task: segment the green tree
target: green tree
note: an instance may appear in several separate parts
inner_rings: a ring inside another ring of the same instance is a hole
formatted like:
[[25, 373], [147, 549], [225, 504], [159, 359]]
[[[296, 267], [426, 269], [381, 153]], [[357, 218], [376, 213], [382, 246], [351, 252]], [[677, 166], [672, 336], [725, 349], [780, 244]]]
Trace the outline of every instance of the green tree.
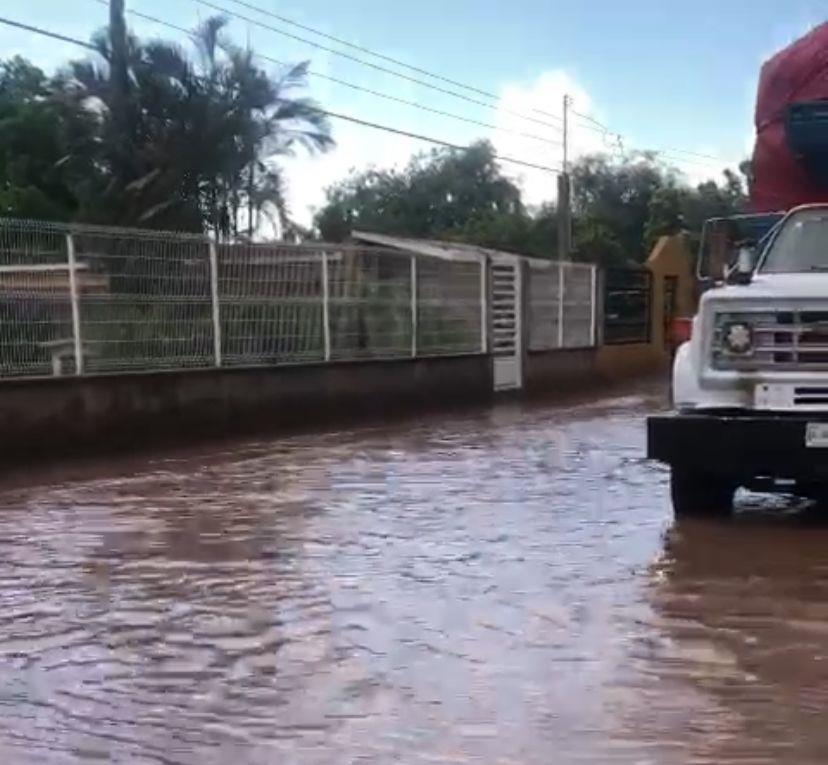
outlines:
[[0, 214], [8, 216], [68, 220], [75, 216], [80, 205], [80, 194], [85, 182], [96, 173], [93, 161], [92, 123], [85, 114], [66, 103], [55, 94], [46, 74], [20, 57], [0, 63]]
[[727, 168], [724, 172], [724, 184], [720, 186], [713, 181], [708, 181], [700, 184], [690, 193], [686, 196], [683, 212], [686, 227], [692, 231], [700, 231], [705, 220], [713, 217], [728, 216], [745, 212], [747, 208], [747, 199], [742, 178]]
[[[455, 240], [540, 257], [556, 256], [557, 216], [554, 204], [530, 211], [523, 203], [519, 188], [501, 173], [491, 146], [482, 142], [466, 150], [438, 150], [418, 156], [403, 170], [370, 170], [356, 174], [329, 189], [327, 205], [316, 215], [315, 225], [322, 239], [342, 242], [355, 228], [407, 236]], [[657, 163], [655, 154], [644, 152], [615, 161], [604, 155], [584, 156], [573, 165], [574, 257], [608, 266], [625, 266], [643, 263], [659, 236], [689, 229], [697, 236], [706, 218], [738, 212], [746, 205], [742, 176], [728, 170], [721, 185], [711, 181], [692, 188], [684, 183], [678, 170]]]
[[631, 261], [616, 233], [610, 225], [598, 217], [587, 215], [580, 217], [574, 221], [574, 233], [573, 242], [575, 259], [594, 263], [606, 267], [615, 267], [629, 265]]
[[[712, 217], [733, 215], [745, 211], [747, 204], [743, 176], [729, 169], [724, 170], [722, 184], [712, 180], [691, 187], [682, 181], [681, 174], [676, 169], [656, 164], [655, 154], [643, 152], [615, 162], [602, 155], [584, 157], [575, 163], [573, 170], [574, 243], [577, 257], [608, 265], [622, 266], [644, 262], [659, 236], [688, 231], [693, 241], [697, 241], [705, 220]], [[739, 170], [743, 173], [749, 168], [743, 163]]]
[[666, 235], [673, 235], [685, 229], [685, 215], [692, 193], [689, 189], [670, 183], [655, 191], [650, 200], [648, 218], [645, 225], [644, 236], [645, 251], [649, 252], [660, 237]]
[[415, 157], [404, 170], [369, 170], [354, 175], [329, 189], [326, 206], [316, 215], [315, 224], [323, 239], [340, 242], [354, 229], [364, 229], [382, 233], [426, 237], [434, 237], [484, 226], [500, 216], [513, 221], [525, 215], [519, 188], [502, 174], [490, 144], [482, 141], [466, 150], [437, 150]]
[[[613, 163], [606, 155], [594, 155], [583, 157], [574, 164], [572, 171], [572, 200], [575, 233], [574, 240], [577, 256], [609, 265], [619, 265], [630, 262], [642, 262], [646, 256], [645, 234], [650, 213], [651, 201], [656, 193], [675, 180], [672, 172], [661, 168], [654, 162], [654, 154], [638, 153], [619, 163]], [[607, 250], [603, 254], [599, 251], [602, 238], [607, 241]]]
[[522, 211], [513, 213], [487, 214], [473, 218], [465, 226], [443, 233], [444, 238], [472, 243], [485, 247], [542, 258], [552, 258], [556, 255], [557, 241], [557, 215], [555, 205], [548, 204], [533, 212]]
[[[192, 55], [176, 45], [159, 41], [143, 42], [131, 35], [96, 35], [99, 58], [72, 62], [56, 81], [64, 98], [94, 118], [100, 148], [97, 160], [99, 170], [79, 215], [84, 220], [200, 231], [206, 229], [223, 238], [253, 235], [265, 209], [272, 206], [283, 233], [289, 222], [284, 180], [277, 159], [301, 147], [310, 151], [326, 150], [333, 144], [327, 120], [312, 101], [296, 94], [306, 83], [307, 64], [296, 65], [274, 79], [256, 65], [253, 51], [235, 46], [223, 37], [225, 19], [213, 16], [194, 32], [195, 49]], [[126, 85], [117, 72], [126, 69]]]

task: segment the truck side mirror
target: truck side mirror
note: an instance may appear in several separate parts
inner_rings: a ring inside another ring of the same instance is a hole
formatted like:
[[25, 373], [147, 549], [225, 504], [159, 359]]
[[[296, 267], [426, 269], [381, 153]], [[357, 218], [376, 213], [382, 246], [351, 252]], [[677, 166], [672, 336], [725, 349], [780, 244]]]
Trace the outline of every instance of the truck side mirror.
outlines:
[[751, 243], [744, 243], [739, 248], [736, 261], [727, 274], [727, 282], [733, 284], [748, 284], [752, 280], [753, 272], [755, 266], [757, 253], [755, 244]]

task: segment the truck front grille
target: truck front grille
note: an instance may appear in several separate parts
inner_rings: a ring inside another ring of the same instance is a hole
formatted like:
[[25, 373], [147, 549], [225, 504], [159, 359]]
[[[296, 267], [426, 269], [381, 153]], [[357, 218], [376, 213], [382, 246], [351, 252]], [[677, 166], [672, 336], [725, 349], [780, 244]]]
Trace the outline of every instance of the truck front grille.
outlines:
[[828, 405], [828, 387], [806, 386], [799, 386], [794, 388], [794, 397], [793, 401], [795, 406], [821, 406]]
[[801, 310], [780, 312], [775, 315], [764, 314], [759, 318], [750, 322], [753, 330], [754, 345], [752, 353], [741, 356], [729, 354], [722, 350], [721, 327], [717, 328], [714, 346], [714, 365], [720, 368], [757, 370], [828, 371], [828, 311]]

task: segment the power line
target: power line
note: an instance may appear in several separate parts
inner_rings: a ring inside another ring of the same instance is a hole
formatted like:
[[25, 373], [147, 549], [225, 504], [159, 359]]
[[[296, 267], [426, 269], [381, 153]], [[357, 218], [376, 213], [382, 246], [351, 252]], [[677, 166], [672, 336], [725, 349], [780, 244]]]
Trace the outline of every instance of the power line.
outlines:
[[665, 160], [673, 163], [691, 165], [707, 168], [712, 170], [716, 165], [715, 161], [709, 160], [705, 161], [701, 160], [689, 159], [688, 158], [671, 154], [662, 150], [653, 150], [653, 152], [657, 157], [661, 157]]
[[[316, 109], [320, 114], [383, 131], [428, 142], [445, 147], [465, 151], [472, 147], [452, 143], [439, 139], [372, 122], [351, 116], [322, 109]], [[556, 174], [561, 173], [560, 169], [528, 162], [494, 153], [494, 158], [500, 161]]]
[[[469, 147], [392, 127], [364, 120], [348, 115], [317, 109], [318, 112], [327, 116], [403, 136], [458, 150], [467, 150]], [[0, 17], [0, 23], [46, 37], [77, 45], [99, 53], [97, 48], [90, 43], [31, 25]], [[560, 169], [541, 165], [505, 156], [495, 154], [495, 158], [501, 161], [538, 170], [555, 173], [559, 173]], [[134, 14], [189, 34], [190, 32], [167, 22], [133, 11], [129, 11]], [[106, 4], [106, 0], [96, 0], [102, 4]], [[656, 153], [664, 154], [664, 150]]]
[[444, 88], [420, 79], [416, 78], [364, 59], [308, 39], [228, 9], [207, 0], [194, 0], [194, 2], [229, 16], [311, 46], [323, 51], [371, 68], [418, 85], [485, 108], [510, 115], [560, 131], [560, 126], [521, 113], [509, 110], [495, 104], [485, 102], [450, 89]]
[[[721, 162], [721, 158], [712, 155], [671, 147], [651, 149], [656, 153], [663, 154], [671, 153], [676, 154], [681, 154], [696, 158], [709, 160], [717, 162]], [[602, 132], [606, 135], [614, 135], [620, 138], [624, 138], [620, 134], [612, 130], [606, 125], [593, 117], [575, 110], [571, 110], [572, 114], [590, 123], [590, 129], [598, 130]], [[703, 163], [694, 163], [698, 165]], [[693, 164], [693, 162], [688, 163]]]
[[[545, 138], [541, 136], [521, 131], [512, 130], [464, 116], [427, 106], [418, 102], [405, 99], [344, 80], [330, 75], [308, 70], [309, 75], [355, 90], [431, 113], [489, 129], [511, 134], [559, 147], [562, 142]], [[192, 31], [151, 15], [129, 9], [128, 13], [134, 16], [163, 26], [182, 33], [192, 36]], [[282, 61], [261, 53], [255, 53], [256, 57], [284, 67], [293, 66], [287, 62]], [[94, 0], [103, 5], [107, 5], [107, 0]]]
[[[495, 100], [499, 98], [496, 94], [424, 69], [366, 47], [356, 44], [337, 36], [327, 33], [309, 25], [303, 24], [287, 17], [256, 5], [246, 0], [227, 0], [233, 4], [275, 19], [285, 24], [311, 33], [328, 40], [418, 73], [463, 89]], [[589, 115], [572, 110], [571, 113], [590, 124], [589, 128], [606, 134], [620, 135], [604, 124]], [[707, 154], [669, 147], [656, 150], [660, 153], [670, 152], [719, 162], [720, 158]], [[541, 114], [562, 123], [562, 116], [537, 109], [531, 109], [534, 113]]]
[[[680, 149], [667, 147], [665, 148], [639, 149], [633, 151], [645, 154], [652, 154], [664, 164], [668, 161], [678, 164], [692, 165], [710, 168], [715, 164], [724, 163], [721, 158], [711, 155]], [[607, 138], [614, 137], [616, 144], [616, 149], [622, 159], [624, 155], [624, 135], [611, 130], [608, 126], [589, 115], [570, 109], [570, 113], [591, 124], [581, 126], [600, 131], [603, 135], [605, 142]], [[689, 159], [682, 155], [686, 155], [697, 159]]]
[[2, 17], [0, 17], [0, 24], [2, 24], [27, 31], [64, 42], [76, 45], [99, 52], [97, 48], [90, 43], [37, 27], [26, 24]]
[[[426, 106], [417, 102], [404, 99], [382, 92], [351, 83], [332, 76], [308, 70], [308, 74], [349, 88], [437, 115], [447, 117], [467, 123], [493, 130], [510, 134], [556, 146], [561, 146], [562, 142], [533, 134], [508, 129], [460, 115]], [[279, 64], [287, 65], [263, 54], [258, 54], [260, 58]]]
[[[499, 97], [495, 94], [410, 64], [322, 31], [314, 27], [303, 24], [244, 0], [227, 0], [234, 4], [262, 14], [294, 27], [311, 33], [328, 40], [429, 77], [496, 100]], [[322, 50], [427, 87], [487, 108], [496, 109], [520, 118], [530, 120], [558, 130], [562, 128], [520, 113], [508, 111], [491, 104], [483, 103], [476, 99], [471, 99], [465, 95], [444, 89], [378, 65], [336, 50], [226, 9], [207, 0], [194, 0], [195, 2], [247, 22], [310, 45]], [[589, 115], [572, 110], [572, 114], [587, 123], [581, 126], [604, 134], [622, 136], [604, 124]], [[671, 147], [665, 147], [653, 150], [663, 154], [670, 152], [720, 163], [720, 158], [712, 155]], [[536, 109], [530, 111], [561, 122], [562, 116]], [[701, 165], [702, 163], [674, 158], [678, 161]], [[525, 137], [537, 137], [519, 133]], [[383, 94], [373, 93], [384, 98]], [[401, 100], [391, 96], [393, 100]]]
[[[326, 116], [398, 135], [407, 137], [458, 150], [468, 150], [472, 147], [457, 144], [439, 139], [368, 121], [348, 115], [317, 108], [315, 111]], [[494, 154], [494, 158], [500, 161], [546, 172], [559, 173], [559, 169], [528, 162], [510, 157]], [[57, 36], [50, 31], [9, 21], [0, 17], [0, 23], [7, 23], [13, 26], [38, 34], [49, 37]], [[59, 39], [98, 51], [93, 45], [76, 39], [57, 35]], [[96, 0], [104, 5], [106, 0]]]
[[590, 128], [606, 134], [615, 134], [607, 126], [590, 116], [577, 111], [571, 108], [570, 113], [574, 116], [576, 116], [589, 123], [591, 123], [589, 126]]
[[[376, 51], [370, 48], [356, 44], [308, 25], [306, 25], [244, 0], [228, 0], [234, 4], [275, 19], [285, 24], [308, 32], [333, 42], [420, 74], [495, 100], [499, 100], [499, 95], [430, 71]], [[562, 116], [534, 108], [530, 111], [562, 122]]]
[[676, 148], [666, 147], [652, 149], [658, 153], [667, 154], [681, 155], [708, 161], [705, 162], [696, 162], [696, 164], [710, 164], [722, 162], [722, 158], [715, 156]]

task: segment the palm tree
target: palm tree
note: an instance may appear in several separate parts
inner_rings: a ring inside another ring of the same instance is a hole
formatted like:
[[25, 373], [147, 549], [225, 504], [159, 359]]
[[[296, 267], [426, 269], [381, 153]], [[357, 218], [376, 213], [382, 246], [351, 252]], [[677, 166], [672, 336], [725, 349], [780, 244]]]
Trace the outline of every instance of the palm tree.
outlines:
[[308, 62], [290, 67], [277, 78], [271, 78], [255, 65], [255, 54], [248, 48], [240, 48], [223, 39], [221, 34], [227, 21], [221, 17], [213, 17], [205, 22], [194, 34], [201, 67], [198, 74], [209, 95], [208, 101], [220, 109], [212, 120], [218, 128], [217, 143], [226, 148], [227, 162], [209, 192], [211, 218], [214, 230], [223, 235], [239, 235], [240, 215], [244, 210], [247, 220], [247, 236], [252, 238], [263, 213], [273, 207], [278, 229], [284, 236], [292, 227], [286, 200], [286, 182], [276, 163], [277, 157], [291, 154], [298, 148], [313, 152], [329, 149], [333, 145], [327, 120], [312, 100], [295, 96], [296, 91], [306, 86]]
[[[286, 200], [286, 182], [278, 166], [278, 158], [300, 149], [312, 152], [323, 151], [333, 146], [329, 124], [313, 101], [296, 95], [307, 80], [307, 64], [298, 64], [274, 79], [257, 66], [251, 49], [237, 47], [223, 37], [227, 19], [213, 16], [192, 33], [195, 57], [177, 45], [159, 41], [144, 43], [127, 34], [120, 57], [113, 53], [113, 39], [101, 33], [94, 38], [101, 60], [74, 62], [63, 80], [65, 90], [99, 120], [101, 175], [85, 216], [125, 224], [212, 231], [219, 240], [240, 237], [242, 219], [246, 220], [246, 238], [254, 237], [264, 215], [273, 218], [281, 235], [288, 235], [292, 228]], [[127, 88], [114, 83], [116, 59], [126, 61]]]

